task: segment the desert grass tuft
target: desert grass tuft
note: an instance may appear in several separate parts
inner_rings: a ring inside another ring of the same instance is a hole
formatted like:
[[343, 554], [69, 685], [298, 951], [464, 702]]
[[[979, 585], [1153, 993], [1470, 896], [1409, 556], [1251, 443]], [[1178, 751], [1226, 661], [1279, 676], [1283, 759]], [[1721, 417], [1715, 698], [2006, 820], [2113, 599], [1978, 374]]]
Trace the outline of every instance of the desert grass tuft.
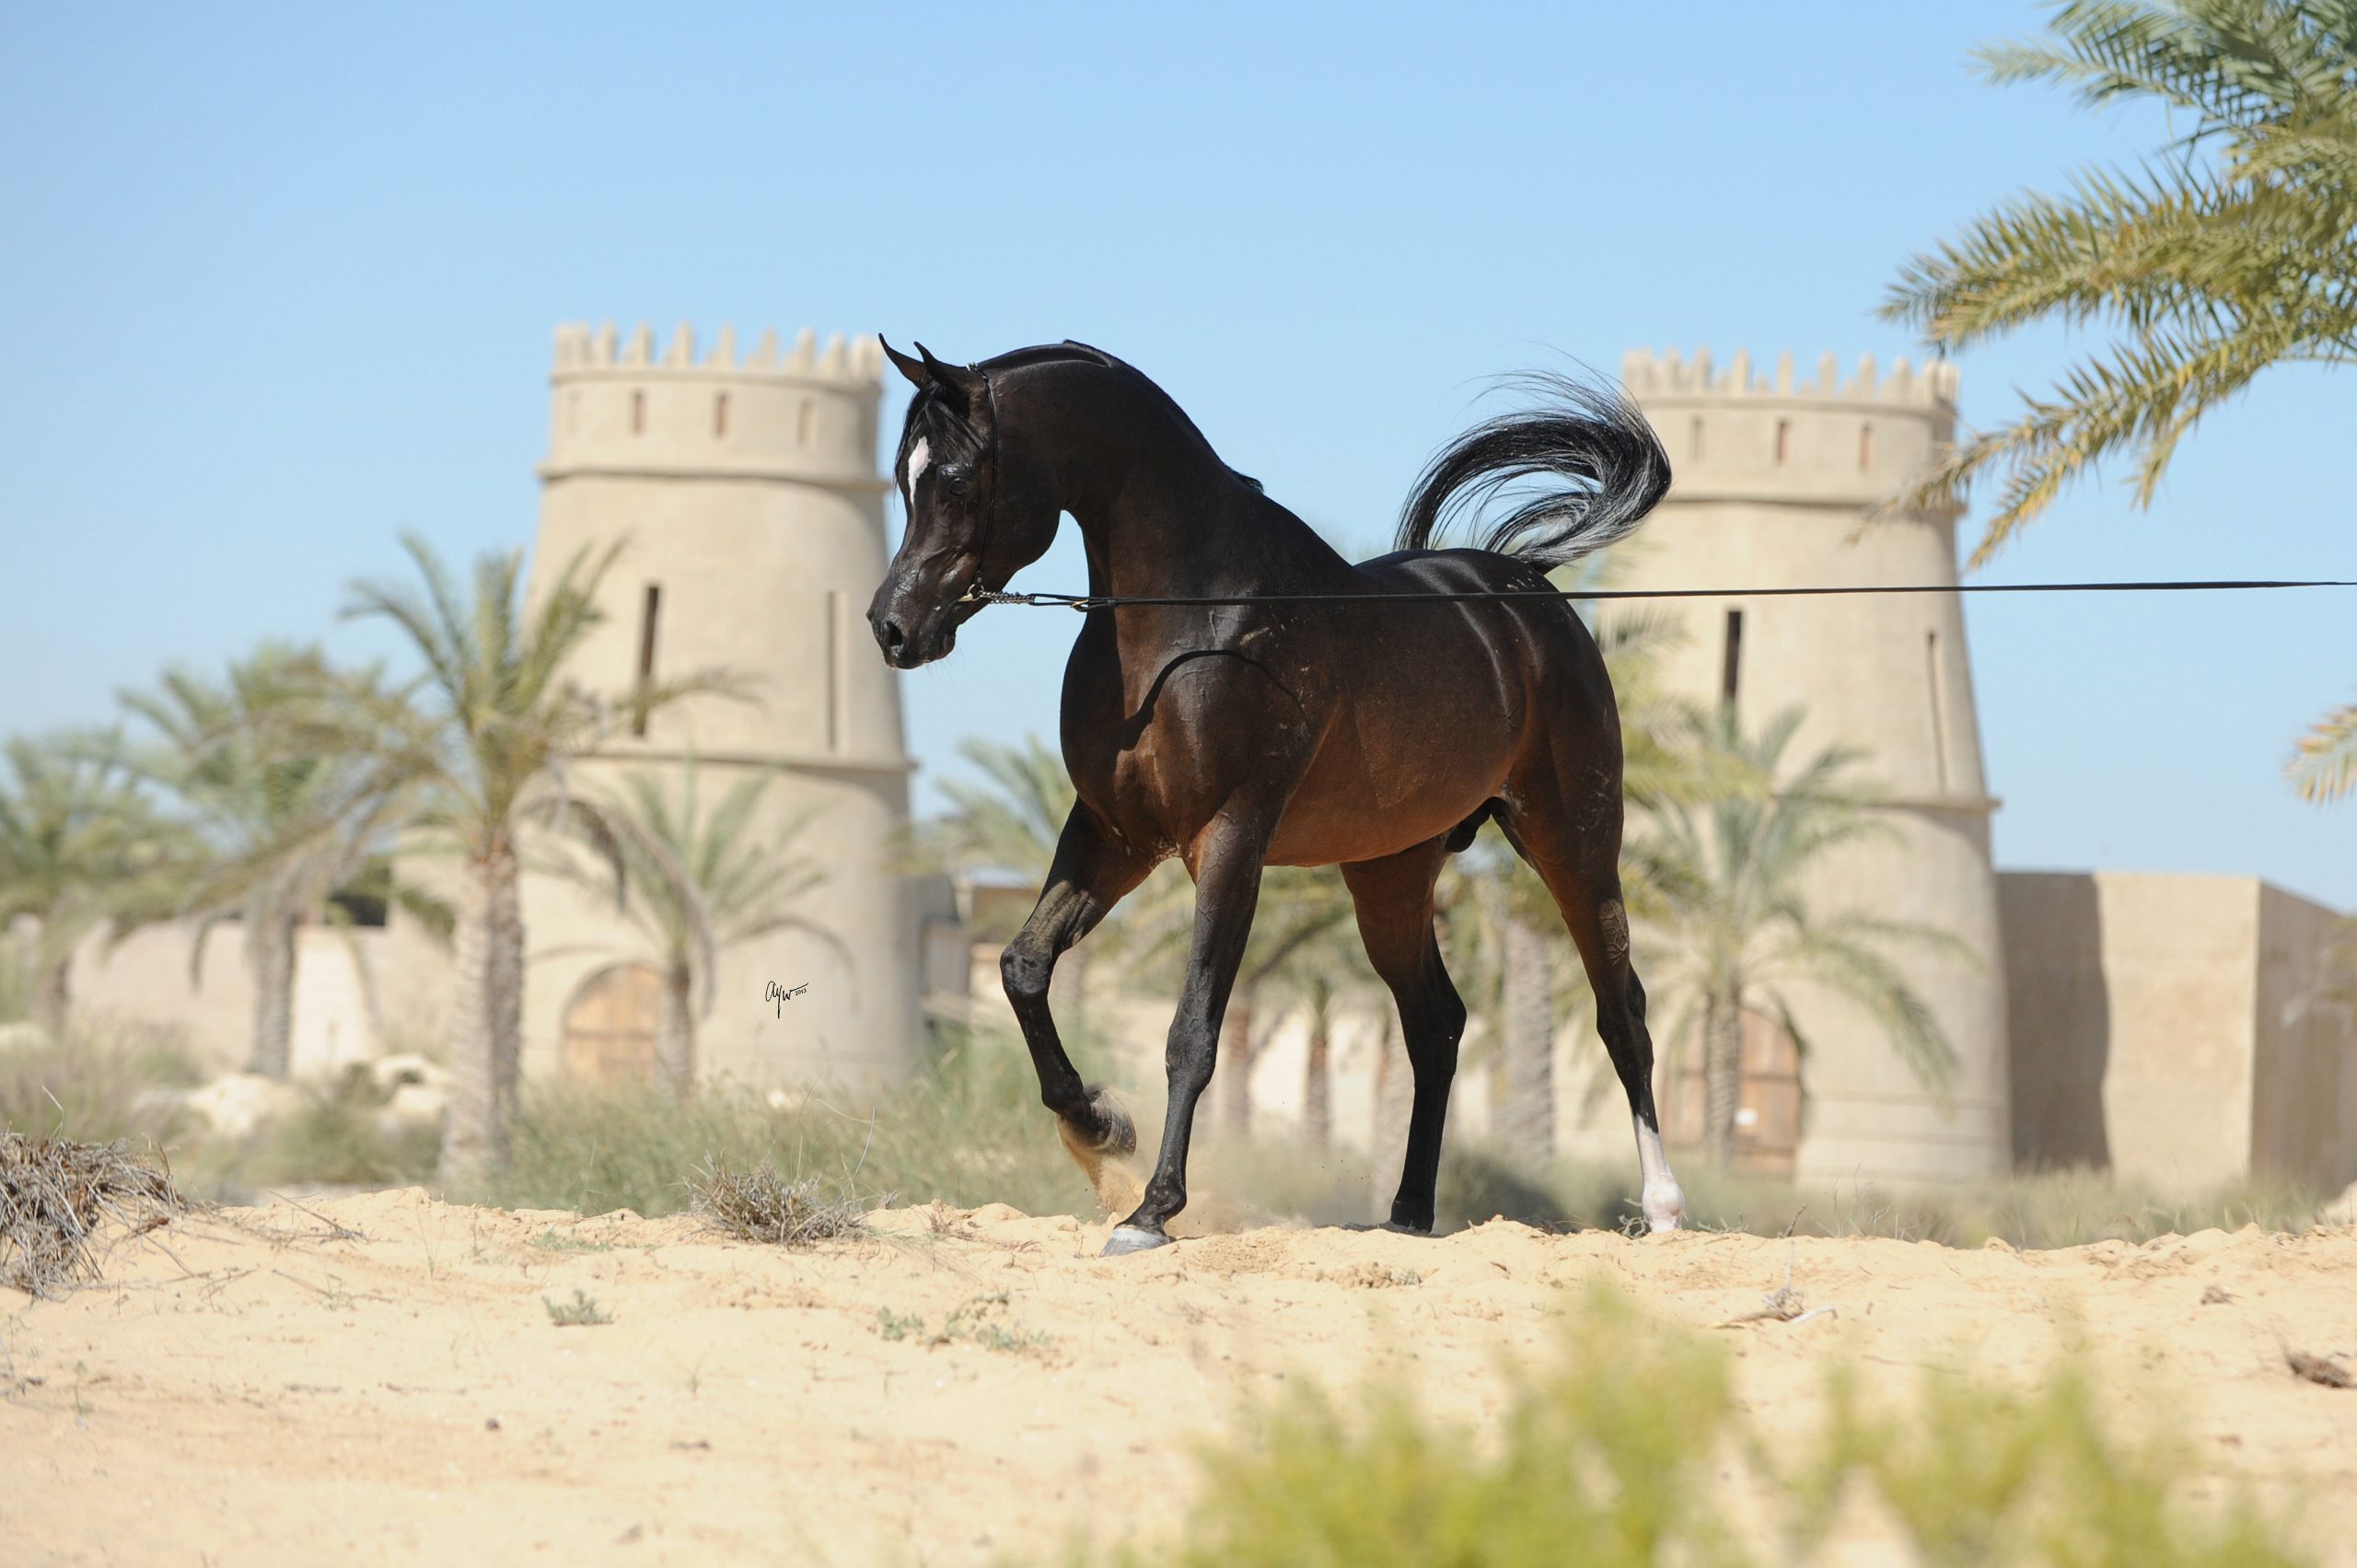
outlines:
[[94, 1144], [56, 1137], [32, 1138], [14, 1132], [0, 1133], [0, 1283], [36, 1296], [56, 1296], [75, 1283], [98, 1279], [100, 1270], [95, 1241], [102, 1226], [111, 1220], [135, 1236], [165, 1223], [187, 1206], [172, 1181], [168, 1169], [140, 1157], [126, 1140]]
[[641, 1090], [613, 1091], [556, 1082], [528, 1086], [512, 1129], [509, 1169], [486, 1191], [455, 1196], [523, 1208], [566, 1208], [591, 1214], [624, 1208], [653, 1216], [691, 1206], [690, 1173], [714, 1162], [747, 1170], [767, 1159], [792, 1180], [813, 1179], [840, 1190], [886, 1191], [964, 1207], [1002, 1201], [1034, 1214], [1095, 1214], [1095, 1194], [1055, 1135], [1053, 1120], [1041, 1109], [1027, 1052], [1009, 1034], [959, 1031], [923, 1072], [883, 1095], [819, 1088], [779, 1103], [722, 1082], [683, 1098]]
[[75, 1027], [61, 1040], [0, 1051], [0, 1126], [28, 1135], [49, 1135], [101, 1144], [125, 1139], [166, 1144], [181, 1127], [178, 1090], [198, 1077], [192, 1063], [168, 1035], [157, 1031]]
[[789, 1179], [769, 1160], [740, 1167], [714, 1158], [698, 1168], [689, 1179], [691, 1210], [739, 1239], [763, 1244], [799, 1249], [853, 1235], [863, 1227], [864, 1205], [842, 1197], [827, 1198], [816, 1179]]
[[560, 1327], [609, 1325], [613, 1321], [612, 1315], [601, 1309], [595, 1298], [576, 1286], [570, 1302], [558, 1302], [546, 1296], [541, 1299], [552, 1325]]
[[[1898, 1188], [1850, 1182], [1818, 1185], [1712, 1169], [1691, 1157], [1679, 1167], [1690, 1227], [1777, 1237], [1882, 1237], [1973, 1249], [1996, 1238], [2022, 1249], [2063, 1248], [2117, 1239], [2140, 1245], [2164, 1235], [2247, 1226], [2293, 1233], [2305, 1229], [2319, 1211], [2319, 1194], [2277, 1179], [2256, 1177], [2194, 1192], [2168, 1193], [2107, 1172], [2076, 1168], [2022, 1172], [1932, 1188]], [[1531, 1166], [1472, 1143], [1446, 1152], [1442, 1167], [1437, 1229], [1448, 1231], [1498, 1215], [1552, 1229], [1625, 1229], [1641, 1212], [1634, 1164]]]

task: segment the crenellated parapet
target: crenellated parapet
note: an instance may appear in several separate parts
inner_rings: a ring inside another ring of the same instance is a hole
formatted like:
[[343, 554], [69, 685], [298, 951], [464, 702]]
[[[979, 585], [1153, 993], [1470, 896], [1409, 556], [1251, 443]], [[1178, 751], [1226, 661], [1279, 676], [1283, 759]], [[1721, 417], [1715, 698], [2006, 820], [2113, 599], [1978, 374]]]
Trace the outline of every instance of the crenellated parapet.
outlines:
[[1674, 349], [1661, 354], [1640, 349], [1623, 356], [1622, 381], [1657, 429], [1673, 460], [1675, 500], [1738, 498], [1853, 507], [1873, 505], [1905, 485], [1953, 440], [1959, 381], [1955, 366], [1943, 360], [1917, 367], [1902, 356], [1885, 370], [1870, 354], [1845, 375], [1833, 354], [1820, 355], [1811, 375], [1801, 377], [1789, 352], [1763, 374], [1742, 350], [1719, 366], [1706, 349], [1686, 358]]
[[1724, 368], [1715, 368], [1712, 354], [1705, 348], [1688, 360], [1675, 347], [1661, 354], [1635, 349], [1623, 355], [1622, 377], [1629, 389], [1642, 399], [1651, 394], [1711, 395], [1730, 398], [1775, 398], [1955, 410], [1958, 377], [1954, 364], [1938, 360], [1918, 369], [1901, 355], [1886, 373], [1879, 373], [1875, 355], [1864, 354], [1847, 377], [1840, 373], [1836, 354], [1821, 354], [1810, 378], [1796, 381], [1794, 357], [1789, 351], [1780, 355], [1771, 375], [1756, 375], [1748, 352], [1738, 349]]
[[585, 473], [791, 479], [853, 490], [879, 490], [884, 482], [876, 471], [877, 417], [885, 356], [876, 337], [832, 335], [823, 345], [807, 327], [786, 346], [772, 330], [741, 353], [734, 330], [723, 327], [701, 354], [694, 333], [683, 324], [658, 346], [655, 331], [642, 323], [624, 336], [609, 325], [567, 324], [557, 329], [552, 379], [553, 401], [550, 450], [540, 472], [552, 481]]
[[782, 350], [776, 331], [765, 331], [749, 353], [739, 355], [733, 328], [723, 327], [700, 359], [692, 329], [680, 324], [657, 354], [654, 331], [643, 322], [623, 339], [610, 322], [593, 329], [585, 322], [561, 325], [556, 332], [555, 372], [620, 369], [760, 374], [880, 386], [884, 356], [878, 340], [864, 335], [848, 340], [840, 332], [830, 337], [822, 350], [812, 329], [803, 328], [789, 349]]

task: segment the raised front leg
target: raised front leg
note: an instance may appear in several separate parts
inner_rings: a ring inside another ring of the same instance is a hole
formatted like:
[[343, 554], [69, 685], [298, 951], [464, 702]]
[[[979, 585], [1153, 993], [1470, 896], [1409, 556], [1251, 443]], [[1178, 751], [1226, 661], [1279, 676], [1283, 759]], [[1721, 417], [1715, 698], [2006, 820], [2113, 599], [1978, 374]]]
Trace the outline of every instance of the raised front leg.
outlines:
[[1152, 868], [1153, 859], [1132, 851], [1098, 824], [1085, 804], [1076, 804], [1068, 818], [1039, 902], [1002, 958], [1002, 980], [1032, 1057], [1044, 1104], [1063, 1122], [1068, 1144], [1095, 1180], [1092, 1155], [1125, 1156], [1135, 1150], [1135, 1132], [1128, 1118], [1103, 1091], [1086, 1087], [1061, 1042], [1049, 1005], [1050, 985], [1058, 958], [1089, 933], [1121, 897], [1134, 889]]
[[1188, 968], [1167, 1043], [1168, 1099], [1163, 1139], [1155, 1167], [1139, 1208], [1113, 1231], [1105, 1249], [1108, 1256], [1167, 1244], [1167, 1224], [1187, 1202], [1186, 1171], [1194, 1114], [1213, 1071], [1218, 1034], [1251, 929], [1272, 822], [1243, 821], [1223, 817], [1210, 830], [1191, 866], [1196, 883], [1196, 908]]

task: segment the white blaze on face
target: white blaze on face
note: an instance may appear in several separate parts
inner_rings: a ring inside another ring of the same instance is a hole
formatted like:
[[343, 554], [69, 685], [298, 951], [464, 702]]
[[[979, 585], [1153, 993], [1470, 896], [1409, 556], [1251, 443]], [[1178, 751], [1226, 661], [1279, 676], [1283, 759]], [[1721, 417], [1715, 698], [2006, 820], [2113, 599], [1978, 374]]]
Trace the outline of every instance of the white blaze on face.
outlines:
[[905, 496], [909, 506], [912, 509], [919, 479], [930, 461], [929, 440], [921, 437], [909, 453], [905, 472]]

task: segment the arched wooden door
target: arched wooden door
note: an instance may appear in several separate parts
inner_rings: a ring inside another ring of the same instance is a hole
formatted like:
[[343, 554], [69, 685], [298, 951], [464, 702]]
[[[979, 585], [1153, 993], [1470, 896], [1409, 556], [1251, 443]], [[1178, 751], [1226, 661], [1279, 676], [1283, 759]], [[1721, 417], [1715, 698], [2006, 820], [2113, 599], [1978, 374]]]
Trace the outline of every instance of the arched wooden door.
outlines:
[[662, 985], [661, 972], [645, 964], [621, 964], [598, 971], [579, 986], [563, 1017], [562, 1056], [565, 1074], [594, 1084], [637, 1085], [652, 1083], [656, 1077], [657, 1031]]

